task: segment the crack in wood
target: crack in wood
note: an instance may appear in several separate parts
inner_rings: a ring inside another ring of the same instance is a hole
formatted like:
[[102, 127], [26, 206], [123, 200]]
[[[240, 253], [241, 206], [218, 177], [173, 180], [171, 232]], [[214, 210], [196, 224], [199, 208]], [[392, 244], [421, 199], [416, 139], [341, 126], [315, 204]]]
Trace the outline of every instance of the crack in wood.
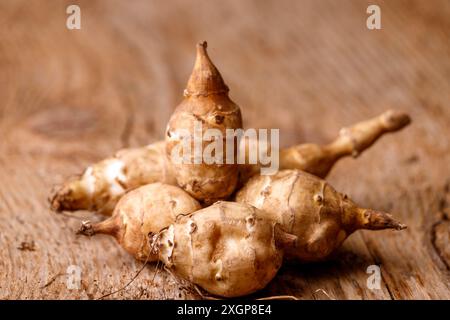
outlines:
[[[376, 252], [373, 252], [373, 248], [371, 248], [371, 247], [364, 236], [365, 235], [361, 235], [369, 254], [375, 265], [379, 266], [381, 271], [382, 262]], [[385, 286], [391, 300], [396, 300], [383, 273], [382, 271], [381, 274], [381, 278]]]
[[432, 224], [431, 229], [431, 244], [434, 250], [439, 258], [448, 270], [450, 271], [450, 265], [440, 247], [437, 241], [437, 234], [439, 226], [450, 220], [445, 212], [449, 207], [448, 199], [450, 196], [450, 179], [445, 185], [443, 189], [443, 195], [439, 203], [438, 213], [440, 214], [439, 220]]
[[[387, 279], [386, 281], [384, 274], [383, 276], [383, 272], [381, 272], [381, 278], [385, 285], [387, 291], [391, 300], [396, 300], [390, 288]], [[381, 271], [381, 264], [378, 264], [378, 265], [380, 268]]]
[[[366, 247], [368, 253], [373, 262], [373, 264], [378, 266], [381, 271], [383, 263], [381, 256], [378, 252], [378, 251], [364, 235], [365, 234], [360, 235]], [[389, 285], [389, 281], [386, 278], [384, 274], [388, 272], [386, 271], [380, 273], [382, 282], [383, 282], [390, 299], [391, 300], [396, 300], [396, 299]]]

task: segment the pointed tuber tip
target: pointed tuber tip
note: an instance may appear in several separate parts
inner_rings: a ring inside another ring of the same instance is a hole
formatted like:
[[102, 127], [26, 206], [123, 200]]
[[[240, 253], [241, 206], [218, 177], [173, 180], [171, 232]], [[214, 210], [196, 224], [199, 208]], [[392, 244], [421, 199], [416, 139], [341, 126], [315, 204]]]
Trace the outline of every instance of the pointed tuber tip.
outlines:
[[84, 222], [83, 220], [79, 228], [76, 233], [78, 235], [93, 236], [95, 233], [94, 229], [90, 221], [89, 220], [85, 220]]
[[186, 87], [184, 95], [187, 96], [207, 96], [213, 94], [226, 94], [229, 90], [224, 81], [220, 73], [212, 62], [208, 55], [206, 48], [207, 48], [207, 41], [202, 42], [197, 44], [197, 54], [196, 59], [192, 73]]
[[385, 127], [388, 131], [396, 131], [401, 129], [411, 123], [411, 119], [409, 115], [406, 113], [394, 110], [388, 110], [381, 115], [382, 120]]
[[48, 197], [47, 201], [48, 200], [50, 208], [50, 210], [56, 213], [62, 213], [62, 206], [57, 193], [53, 193]]
[[64, 205], [65, 199], [70, 190], [65, 186], [61, 187], [61, 185], [54, 185], [51, 190], [49, 196], [47, 199], [51, 210], [56, 213], [61, 213], [65, 209]]
[[394, 219], [390, 214], [384, 212], [367, 209], [363, 209], [362, 208], [365, 222], [362, 226], [363, 229], [377, 230], [390, 229], [402, 230], [407, 228], [407, 226]]
[[207, 42], [208, 41], [203, 41], [198, 43], [197, 42], [197, 47], [198, 53], [206, 54]]
[[208, 42], [205, 41], [197, 43], [196, 48], [196, 59], [194, 67], [194, 69], [196, 68], [198, 64], [201, 65], [201, 64], [204, 60], [208, 60], [212, 65], [212, 62], [211, 62], [206, 49], [207, 49], [207, 43]]
[[398, 230], [402, 230], [407, 229], [407, 225], [400, 223], [398, 223], [398, 225], [396, 229]]

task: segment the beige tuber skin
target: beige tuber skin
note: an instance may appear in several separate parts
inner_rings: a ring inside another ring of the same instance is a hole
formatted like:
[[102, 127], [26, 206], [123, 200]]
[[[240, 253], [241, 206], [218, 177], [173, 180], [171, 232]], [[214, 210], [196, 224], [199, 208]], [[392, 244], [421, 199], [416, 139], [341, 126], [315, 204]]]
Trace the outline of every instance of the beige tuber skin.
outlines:
[[81, 176], [67, 182], [53, 192], [49, 199], [50, 204], [52, 209], [57, 212], [64, 211], [87, 210], [96, 211], [106, 215], [110, 215], [118, 201], [126, 192], [140, 186], [155, 182], [159, 182], [174, 185], [176, 185], [175, 175], [170, 172], [170, 168], [164, 158], [165, 142], [158, 142], [145, 147], [125, 149], [117, 152], [113, 157], [105, 159], [88, 167]]
[[[237, 297], [252, 293], [265, 287], [273, 278], [282, 264], [284, 249], [294, 245], [297, 238], [283, 231], [270, 215], [246, 204], [226, 202], [218, 202], [207, 208], [193, 212], [198, 206], [198, 202], [180, 188], [158, 184], [153, 184], [133, 190], [120, 200], [112, 218], [95, 225], [84, 222], [78, 233], [90, 236], [97, 233], [113, 235], [123, 247], [137, 259], [145, 261], [162, 261], [174, 274], [199, 286], [211, 294], [226, 297]], [[157, 202], [151, 201], [158, 189], [163, 190], [166, 195]], [[177, 202], [178, 217], [173, 208], [173, 201]]]
[[[87, 168], [81, 177], [67, 182], [53, 193], [50, 199], [52, 209], [56, 211], [93, 210], [110, 216], [116, 203], [125, 192], [142, 185], [155, 182], [159, 182], [176, 185], [175, 175], [165, 159], [165, 142], [161, 141], [145, 147], [124, 149], [118, 152], [114, 157], [106, 159]], [[397, 131], [404, 127], [411, 121], [407, 114], [390, 110], [378, 116], [341, 130], [339, 137], [329, 144], [322, 146], [315, 144], [301, 144], [280, 151], [280, 169], [298, 169], [312, 173], [322, 178], [326, 176], [336, 162], [343, 157], [351, 155], [356, 156], [372, 145], [377, 140], [386, 133]], [[240, 183], [243, 184], [252, 176], [259, 173], [259, 165], [240, 165]], [[248, 147], [242, 139], [241, 144], [242, 153]], [[114, 165], [122, 170], [110, 170]]]
[[158, 257], [152, 254], [149, 246], [148, 235], [157, 233], [162, 229], [173, 223], [178, 215], [183, 215], [191, 213], [202, 208], [199, 203], [182, 189], [175, 186], [159, 183], [155, 183], [143, 186], [129, 192], [119, 200], [112, 217], [96, 224], [92, 224], [88, 221], [83, 222], [78, 234], [92, 236], [96, 234], [106, 234], [115, 237], [121, 246], [138, 260], [156, 261]]
[[[351, 156], [355, 158], [372, 145], [382, 136], [387, 133], [398, 131], [408, 125], [411, 121], [409, 115], [405, 113], [393, 110], [389, 110], [376, 117], [357, 123], [352, 126], [340, 129], [339, 136], [332, 142], [324, 146], [308, 143], [295, 146], [280, 150], [280, 170], [287, 169], [296, 169], [308, 172], [324, 179], [337, 161], [344, 157]], [[244, 183], [253, 176], [259, 173], [260, 169], [257, 165], [246, 165], [245, 169], [241, 171], [241, 181]]]
[[379, 230], [390, 228], [400, 230], [407, 227], [393, 219], [391, 215], [383, 212], [358, 207], [354, 202], [345, 195], [338, 192], [325, 181], [310, 174], [299, 170], [283, 170], [272, 176], [255, 176], [236, 194], [236, 201], [240, 203], [247, 203], [271, 214], [273, 219], [279, 222], [286, 231], [298, 237], [296, 246], [287, 249], [285, 254], [286, 258], [304, 262], [320, 261], [326, 258], [338, 249], [346, 238], [355, 231], [360, 229]]
[[282, 264], [283, 250], [293, 245], [297, 238], [286, 233], [265, 213], [249, 205], [229, 202], [218, 202], [213, 205], [187, 216], [180, 217], [176, 222], [152, 238], [151, 244], [161, 261], [177, 275], [201, 287], [211, 294], [226, 297], [237, 297], [250, 294], [265, 287], [273, 278]]
[[[207, 44], [205, 42], [197, 45], [197, 58], [191, 75], [184, 93], [184, 99], [175, 110], [168, 123], [166, 134], [166, 157], [173, 167], [178, 185], [198, 200], [208, 205], [218, 200], [225, 199], [233, 193], [238, 183], [239, 169], [237, 163], [237, 157], [235, 153], [233, 164], [226, 164], [226, 153], [222, 155], [223, 165], [202, 163], [196, 164], [194, 155], [189, 155], [192, 163], [178, 163], [173, 160], [172, 154], [177, 152], [183, 144], [183, 140], [180, 136], [180, 130], [187, 130], [192, 138], [195, 134], [195, 124], [201, 122], [202, 128], [201, 136], [209, 129], [217, 129], [226, 137], [226, 129], [237, 129], [242, 128], [242, 120], [240, 108], [229, 98], [228, 93], [229, 89], [225, 84], [219, 72], [208, 56], [206, 50]], [[202, 139], [201, 143], [204, 149], [210, 142]], [[194, 141], [190, 146], [194, 151]], [[185, 155], [179, 152], [180, 157]]]

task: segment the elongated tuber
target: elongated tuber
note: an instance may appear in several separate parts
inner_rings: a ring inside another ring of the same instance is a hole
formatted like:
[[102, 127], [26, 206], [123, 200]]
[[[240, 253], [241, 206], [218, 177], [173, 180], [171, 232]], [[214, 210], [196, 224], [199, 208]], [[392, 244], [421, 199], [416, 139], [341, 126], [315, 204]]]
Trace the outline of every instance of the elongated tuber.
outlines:
[[[357, 123], [349, 127], [342, 128], [337, 139], [330, 143], [324, 146], [308, 143], [294, 146], [280, 150], [280, 169], [299, 169], [313, 174], [321, 178], [325, 178], [337, 161], [342, 158], [348, 156], [356, 157], [372, 145], [384, 134], [397, 131], [403, 128], [411, 122], [410, 117], [405, 113], [392, 110], [388, 110], [380, 115], [371, 119]], [[244, 183], [251, 177], [259, 173], [260, 169], [259, 165], [246, 165], [241, 171], [241, 182]], [[250, 144], [245, 144], [242, 140], [241, 145], [241, 152], [245, 146], [247, 149]]]
[[[161, 141], [145, 147], [125, 149], [118, 152], [114, 157], [106, 159], [87, 168], [81, 177], [67, 182], [50, 197], [51, 206], [55, 211], [68, 210], [91, 210], [110, 215], [116, 203], [126, 191], [148, 183], [159, 182], [176, 185], [176, 179], [172, 169], [165, 159], [165, 142]], [[341, 130], [339, 137], [329, 144], [322, 146], [315, 144], [300, 144], [280, 151], [280, 169], [299, 169], [316, 175], [322, 178], [326, 176], [336, 162], [343, 157], [351, 155], [356, 156], [361, 153], [383, 135], [387, 133], [399, 130], [410, 122], [409, 116], [405, 113], [389, 110], [378, 116]], [[256, 165], [239, 165], [241, 185], [245, 183], [251, 177], [259, 173], [260, 167]], [[249, 145], [243, 138], [240, 145], [241, 152], [247, 152]]]
[[58, 212], [64, 210], [72, 211], [77, 210], [90, 210], [109, 215], [111, 214], [117, 202], [123, 195], [127, 191], [146, 184], [157, 182], [176, 185], [174, 174], [170, 173], [170, 168], [164, 158], [165, 148], [165, 144], [163, 141], [149, 145], [145, 147], [125, 149], [117, 152], [114, 156], [101, 161], [88, 167], [81, 176], [67, 182], [57, 189], [49, 198], [50, 204], [52, 209]]
[[[195, 155], [197, 143], [203, 151], [210, 143], [203, 138], [207, 130], [215, 129], [225, 138], [227, 129], [237, 129], [242, 128], [242, 120], [240, 108], [228, 97], [228, 88], [225, 84], [221, 75], [208, 56], [206, 50], [206, 42], [197, 45], [197, 58], [191, 75], [184, 93], [184, 98], [172, 115], [167, 126], [166, 139], [166, 150], [168, 160], [172, 165], [176, 174], [177, 183], [195, 198], [207, 204], [226, 198], [234, 192], [238, 182], [237, 152], [235, 152], [233, 164], [227, 164], [226, 153], [221, 150], [215, 150], [221, 153], [222, 164], [214, 163], [208, 165], [203, 157], [203, 153]], [[192, 137], [191, 144], [191, 152], [188, 154], [182, 150], [186, 135], [181, 136], [182, 129]], [[183, 161], [175, 161], [174, 157], [183, 158]], [[200, 124], [201, 126], [200, 132], [196, 132]]]
[[[322, 147], [312, 144], [305, 144], [282, 150], [282, 154], [280, 157], [280, 166], [284, 169], [300, 169], [323, 178], [327, 175], [336, 161], [345, 156], [351, 156], [356, 157], [373, 144], [379, 138], [386, 133], [398, 131], [410, 123], [410, 118], [407, 114], [399, 112], [393, 110], [389, 110], [376, 117], [356, 124], [350, 127], [341, 129], [339, 137], [331, 143]], [[298, 165], [305, 162], [304, 166]]]
[[201, 208], [200, 204], [192, 197], [179, 187], [158, 183], [154, 183], [132, 190], [120, 199], [111, 217], [97, 224], [91, 224], [89, 221], [83, 222], [81, 227], [78, 233], [90, 236], [97, 234], [106, 234], [115, 237], [122, 247], [137, 259], [142, 260], [155, 261], [157, 257], [151, 254], [148, 239], [148, 234], [156, 234], [162, 229], [173, 223], [178, 215], [188, 214]]
[[286, 251], [286, 258], [307, 262], [325, 259], [337, 249], [350, 234], [359, 229], [379, 230], [390, 228], [400, 230], [406, 227], [393, 219], [391, 215], [383, 212], [358, 207], [354, 202], [345, 195], [338, 192], [325, 181], [308, 173], [297, 170], [283, 170], [272, 176], [255, 176], [237, 193], [236, 202], [247, 203], [273, 215], [274, 219], [279, 222], [286, 231], [298, 237], [296, 246]]

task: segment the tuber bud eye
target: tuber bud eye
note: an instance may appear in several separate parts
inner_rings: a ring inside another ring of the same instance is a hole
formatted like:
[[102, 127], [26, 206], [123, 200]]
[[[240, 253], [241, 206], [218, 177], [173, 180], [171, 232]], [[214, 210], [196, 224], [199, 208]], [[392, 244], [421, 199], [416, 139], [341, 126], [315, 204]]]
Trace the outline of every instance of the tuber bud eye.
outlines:
[[320, 194], [316, 194], [315, 196], [314, 194], [314, 201], [318, 203], [322, 203], [323, 202], [323, 198]]
[[220, 115], [216, 115], [215, 118], [216, 125], [217, 124], [222, 124], [224, 121], [224, 116]]
[[194, 233], [197, 229], [197, 225], [193, 222], [190, 223], [190, 228], [189, 232], [190, 234]]
[[268, 186], [266, 187], [260, 192], [261, 196], [267, 197], [270, 196], [271, 192], [271, 186]]
[[250, 216], [246, 218], [246, 221], [248, 225], [253, 226], [255, 224], [255, 220], [253, 216]]

